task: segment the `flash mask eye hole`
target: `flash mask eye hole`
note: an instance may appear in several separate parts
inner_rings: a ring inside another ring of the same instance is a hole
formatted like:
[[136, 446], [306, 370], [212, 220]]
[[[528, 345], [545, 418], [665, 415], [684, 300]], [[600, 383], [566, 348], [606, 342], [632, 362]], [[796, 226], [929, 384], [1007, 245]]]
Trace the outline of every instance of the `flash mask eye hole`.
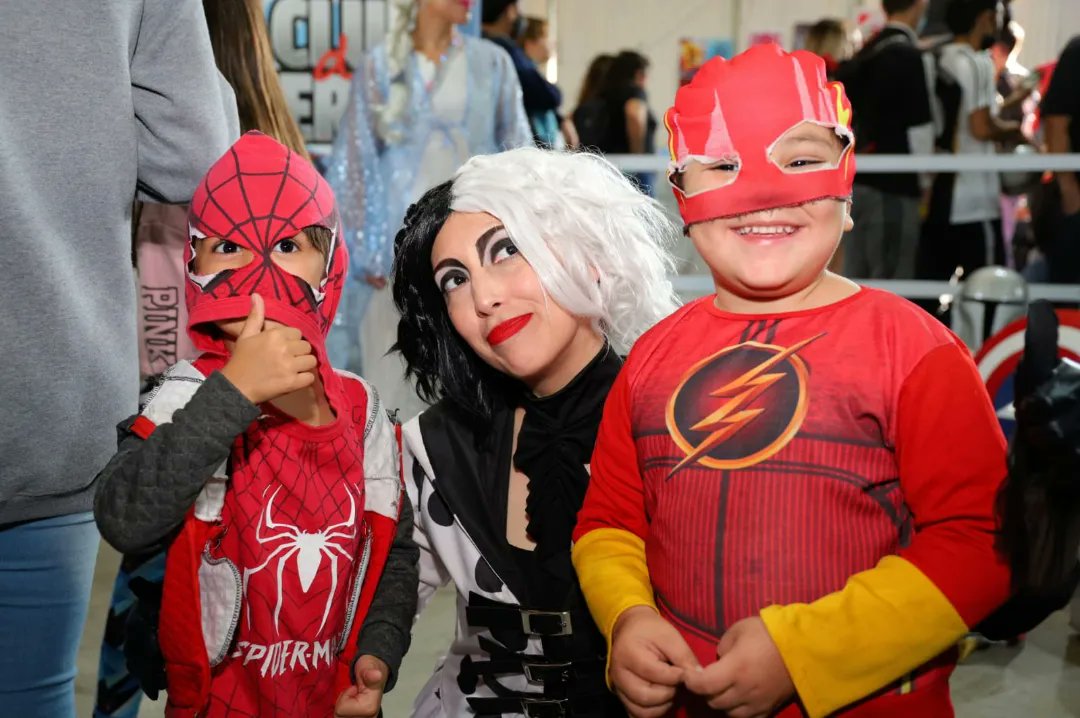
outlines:
[[674, 189], [686, 197], [690, 197], [734, 184], [741, 171], [741, 158], [737, 155], [730, 155], [721, 158], [691, 157], [669, 172], [669, 182]]
[[825, 125], [814, 122], [804, 121], [787, 130], [768, 148], [767, 155], [770, 162], [785, 174], [802, 174], [837, 169], [852, 144], [850, 134], [835, 126]]

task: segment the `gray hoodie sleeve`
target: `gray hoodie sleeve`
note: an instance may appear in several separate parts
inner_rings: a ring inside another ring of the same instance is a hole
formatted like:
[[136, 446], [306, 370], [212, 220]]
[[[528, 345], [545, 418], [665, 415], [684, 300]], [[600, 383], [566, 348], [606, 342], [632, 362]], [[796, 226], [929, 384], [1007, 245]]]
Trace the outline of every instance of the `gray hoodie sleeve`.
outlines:
[[201, 0], [144, 0], [141, 20], [130, 64], [130, 78], [137, 139], [139, 199], [169, 203], [188, 203], [198, 181], [239, 135], [236, 101], [233, 92], [216, 67]]
[[419, 548], [412, 538], [414, 522], [411, 502], [403, 497], [396, 533], [381, 577], [359, 634], [356, 657], [371, 655], [384, 661], [390, 670], [385, 690], [392, 690], [402, 661], [411, 643], [411, 628], [417, 607], [419, 576]]
[[259, 410], [220, 373], [214, 372], [202, 384], [184, 407], [174, 412], [171, 423], [160, 424], [145, 440], [130, 432], [135, 416], [119, 425], [119, 449], [98, 476], [94, 512], [102, 538], [123, 554], [151, 553], [164, 548], [194, 503], [201, 489], [228, 456], [233, 440], [258, 418]]

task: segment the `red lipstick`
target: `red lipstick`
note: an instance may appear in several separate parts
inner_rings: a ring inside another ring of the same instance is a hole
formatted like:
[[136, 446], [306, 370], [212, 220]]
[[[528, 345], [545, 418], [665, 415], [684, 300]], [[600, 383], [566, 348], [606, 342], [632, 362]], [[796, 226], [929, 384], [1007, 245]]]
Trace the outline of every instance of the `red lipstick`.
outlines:
[[508, 340], [519, 332], [530, 322], [533, 315], [530, 313], [518, 316], [505, 321], [493, 328], [486, 338], [487, 342], [492, 346], [500, 344]]

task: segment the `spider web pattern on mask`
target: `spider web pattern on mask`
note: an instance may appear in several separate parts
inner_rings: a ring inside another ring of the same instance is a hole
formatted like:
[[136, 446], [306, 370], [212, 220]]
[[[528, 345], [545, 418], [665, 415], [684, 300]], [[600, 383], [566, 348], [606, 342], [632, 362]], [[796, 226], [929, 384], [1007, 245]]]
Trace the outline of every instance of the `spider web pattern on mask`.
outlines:
[[[251, 428], [234, 447], [230, 485], [222, 515], [227, 530], [218, 551], [233, 560], [246, 584], [235, 642], [228, 659], [215, 671], [209, 715], [283, 717], [298, 715], [332, 715], [335, 699], [336, 650], [345, 622], [345, 612], [355, 582], [363, 540], [363, 460], [361, 444], [350, 421], [336, 438], [315, 441], [292, 436], [276, 426], [285, 420], [270, 417]], [[306, 592], [302, 589], [300, 564], [318, 563]]]
[[[264, 171], [244, 170], [239, 152], [232, 148], [230, 155], [233, 161], [226, 175], [221, 162], [204, 179], [205, 201], [192, 212], [200, 231], [209, 236], [224, 238], [246, 247], [256, 255], [253, 261], [245, 267], [220, 273], [203, 286], [203, 292], [217, 299], [249, 295], [258, 291], [306, 313], [317, 314], [322, 330], [329, 324], [324, 310], [320, 305], [321, 299], [306, 282], [282, 270], [272, 260], [273, 248], [277, 242], [294, 237], [306, 226], [317, 224], [330, 227], [335, 226], [333, 206], [321, 206], [317, 183], [305, 181], [310, 168], [298, 162], [289, 154], [282, 170]], [[325, 285], [339, 287], [343, 279], [343, 271], [331, 260]]]

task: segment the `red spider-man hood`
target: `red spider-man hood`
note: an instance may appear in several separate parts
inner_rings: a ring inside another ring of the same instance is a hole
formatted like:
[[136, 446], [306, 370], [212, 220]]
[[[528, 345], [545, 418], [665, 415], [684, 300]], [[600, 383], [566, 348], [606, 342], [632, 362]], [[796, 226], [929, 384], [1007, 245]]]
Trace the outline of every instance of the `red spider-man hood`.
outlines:
[[[270, 137], [255, 131], [246, 133], [212, 166], [195, 191], [188, 213], [191, 240], [184, 255], [190, 274], [186, 295], [189, 312], [189, 331], [196, 349], [225, 357], [228, 353], [218, 334], [207, 330], [211, 322], [247, 317], [251, 307], [251, 295], [258, 292], [264, 299], [267, 318], [299, 329], [316, 352], [325, 386], [332, 373], [326, 357], [325, 340], [338, 305], [348, 264], [347, 250], [340, 240], [339, 221], [332, 190], [309, 162]], [[306, 227], [315, 225], [331, 230], [333, 237], [322, 284], [317, 288], [280, 268], [272, 259], [272, 249], [280, 240], [292, 238]], [[248, 265], [204, 277], [193, 272], [194, 239], [203, 237], [217, 237], [229, 240], [250, 250], [255, 257]]]
[[[712, 219], [801, 204], [818, 199], [851, 197], [855, 168], [850, 104], [840, 83], [827, 81], [824, 60], [806, 51], [788, 53], [773, 43], [753, 47], [729, 61], [715, 57], [700, 68], [691, 82], [679, 89], [674, 105], [665, 115], [671, 157], [669, 180], [695, 160], [705, 165], [724, 161], [739, 164], [737, 179], [724, 186], [687, 196], [673, 180], [672, 184], [685, 225]], [[837, 167], [797, 174], [787, 173], [769, 159], [770, 151], [784, 134], [806, 121], [831, 128], [848, 143]]]

